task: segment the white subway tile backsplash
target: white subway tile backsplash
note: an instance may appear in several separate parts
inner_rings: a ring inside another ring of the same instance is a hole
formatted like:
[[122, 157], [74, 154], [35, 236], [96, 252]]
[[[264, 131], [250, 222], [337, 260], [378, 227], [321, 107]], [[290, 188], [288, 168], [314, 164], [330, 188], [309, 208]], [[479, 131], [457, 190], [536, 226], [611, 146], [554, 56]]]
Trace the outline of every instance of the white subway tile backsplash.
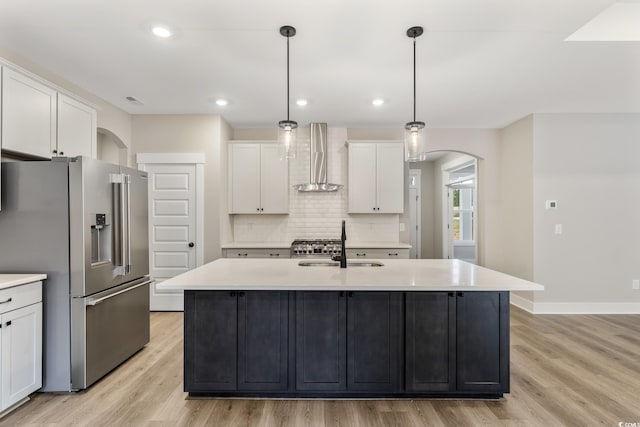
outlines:
[[328, 129], [328, 182], [344, 185], [335, 193], [301, 193], [294, 189], [293, 185], [309, 182], [309, 150], [308, 129], [300, 129], [298, 134], [300, 139], [298, 156], [289, 163], [290, 189], [290, 215], [233, 215], [234, 242], [287, 242], [295, 239], [336, 238], [340, 236], [341, 220], [346, 219], [348, 239], [362, 243], [371, 242], [397, 242], [399, 238], [399, 215], [372, 214], [368, 215], [347, 215], [348, 201], [347, 148], [345, 144], [347, 137], [346, 128], [329, 128]]

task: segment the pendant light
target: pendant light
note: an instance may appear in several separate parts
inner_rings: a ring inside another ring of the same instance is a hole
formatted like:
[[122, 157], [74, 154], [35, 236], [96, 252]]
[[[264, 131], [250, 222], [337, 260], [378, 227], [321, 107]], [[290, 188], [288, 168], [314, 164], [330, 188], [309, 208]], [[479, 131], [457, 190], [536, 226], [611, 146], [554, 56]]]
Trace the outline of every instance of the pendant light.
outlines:
[[423, 34], [423, 28], [419, 26], [415, 26], [407, 29], [407, 36], [413, 39], [413, 120], [405, 124], [405, 161], [410, 162], [422, 161], [426, 159], [427, 151], [425, 145], [425, 138], [424, 133], [425, 123], [421, 121], [416, 121], [416, 38]]
[[296, 136], [298, 123], [289, 119], [289, 106], [290, 102], [289, 91], [289, 38], [295, 36], [296, 32], [295, 28], [291, 26], [282, 26], [279, 31], [281, 35], [287, 38], [287, 119], [283, 120], [278, 123], [278, 141], [281, 148], [281, 158], [286, 159], [295, 158], [297, 150], [297, 140]]

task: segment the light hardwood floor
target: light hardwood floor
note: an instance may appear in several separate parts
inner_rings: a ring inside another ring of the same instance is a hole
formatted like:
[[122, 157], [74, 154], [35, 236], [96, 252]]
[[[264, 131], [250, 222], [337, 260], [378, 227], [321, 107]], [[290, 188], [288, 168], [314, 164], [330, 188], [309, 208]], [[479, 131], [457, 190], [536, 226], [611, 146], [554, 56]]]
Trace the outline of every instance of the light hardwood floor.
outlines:
[[189, 425], [232, 426], [460, 426], [530, 426], [593, 425], [618, 426], [619, 422], [640, 423], [640, 315], [531, 315], [512, 306], [511, 323], [511, 392], [502, 401], [406, 400], [385, 401], [242, 400], [187, 399], [182, 389], [182, 313], [151, 313], [151, 342], [145, 349], [87, 391], [73, 394], [36, 394], [30, 402], [0, 420], [0, 425], [63, 426], [73, 425], [102, 426], [166, 426]]

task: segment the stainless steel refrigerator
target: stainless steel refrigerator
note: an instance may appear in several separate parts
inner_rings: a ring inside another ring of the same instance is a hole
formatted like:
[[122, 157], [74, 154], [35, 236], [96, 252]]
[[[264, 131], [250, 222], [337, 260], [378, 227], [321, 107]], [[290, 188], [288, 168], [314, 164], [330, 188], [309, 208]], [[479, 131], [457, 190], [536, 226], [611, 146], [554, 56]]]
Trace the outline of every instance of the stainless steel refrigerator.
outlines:
[[44, 305], [44, 348], [43, 391], [69, 391], [87, 388], [139, 350], [149, 341], [149, 286], [147, 173], [83, 157], [73, 158], [60, 158], [49, 161], [31, 161], [2, 164], [2, 209], [0, 213], [0, 273], [40, 272], [49, 275], [43, 287]]

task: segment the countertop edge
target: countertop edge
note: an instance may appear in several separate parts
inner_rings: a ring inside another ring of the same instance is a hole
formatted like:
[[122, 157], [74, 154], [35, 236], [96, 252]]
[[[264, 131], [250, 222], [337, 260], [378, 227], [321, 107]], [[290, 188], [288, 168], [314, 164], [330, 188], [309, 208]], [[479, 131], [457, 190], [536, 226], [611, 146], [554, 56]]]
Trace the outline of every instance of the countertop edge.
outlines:
[[40, 274], [0, 274], [0, 290], [22, 285], [34, 282], [45, 280], [48, 275], [39, 273]]
[[[221, 249], [290, 249], [291, 243], [278, 242], [272, 243], [247, 243], [236, 242], [232, 243], [221, 244]], [[348, 249], [410, 249], [412, 245], [398, 242], [394, 243], [377, 242], [365, 243], [349, 243], [347, 240], [346, 247]]]
[[343, 284], [333, 285], [224, 285], [192, 284], [188, 285], [164, 285], [160, 283], [156, 285], [159, 289], [171, 290], [230, 291], [343, 291], [390, 291], [407, 292], [416, 291], [423, 292], [428, 291], [441, 292], [445, 291], [464, 292], [474, 292], [487, 291], [491, 292], [504, 291], [512, 292], [529, 291], [541, 291], [545, 288], [541, 285], [515, 288], [508, 286], [500, 286], [502, 285], [477, 287], [471, 286], [447, 285], [419, 286], [409, 285], [345, 285]]

